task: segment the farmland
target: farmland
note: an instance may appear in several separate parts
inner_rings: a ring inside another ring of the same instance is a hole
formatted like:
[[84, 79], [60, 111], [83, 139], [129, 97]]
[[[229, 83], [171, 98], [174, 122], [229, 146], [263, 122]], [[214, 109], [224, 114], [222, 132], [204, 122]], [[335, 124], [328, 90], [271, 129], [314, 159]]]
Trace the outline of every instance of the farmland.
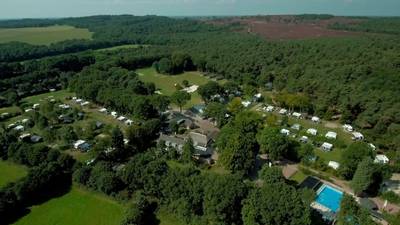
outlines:
[[78, 187], [73, 187], [71, 191], [67, 194], [58, 198], [55, 198], [43, 204], [32, 207], [30, 213], [13, 224], [16, 225], [74, 225], [78, 224], [93, 225], [118, 225], [122, 217], [124, 211], [124, 207], [116, 202], [105, 196], [84, 190]]
[[329, 25], [337, 23], [346, 24], [355, 24], [361, 22], [361, 20], [352, 18], [338, 17], [311, 20], [303, 19], [295, 16], [287, 15], [282, 15], [278, 16], [254, 16], [238, 18], [238, 17], [219, 19], [209, 23], [220, 25], [224, 24], [240, 24], [242, 28], [242, 31], [246, 31], [249, 33], [256, 34], [267, 39], [274, 40], [292, 40], [320, 38], [330, 38], [352, 36], [360, 35], [360, 33], [340, 30], [329, 29]]
[[[200, 72], [186, 72], [182, 74], [174, 75], [165, 75], [157, 73], [154, 68], [146, 68], [137, 70], [141, 80], [147, 82], [153, 82], [162, 94], [166, 95], [170, 95], [176, 91], [175, 84], [180, 84], [181, 86], [184, 79], [188, 81], [190, 85], [202, 85], [212, 80], [202, 75]], [[192, 97], [191, 101], [187, 105], [188, 107], [192, 106], [196, 104], [202, 103], [201, 97], [199, 96], [197, 92], [192, 93]]]
[[77, 28], [70, 26], [51, 26], [47, 27], [32, 27], [22, 28], [0, 29], [0, 43], [5, 43], [13, 41], [22, 42], [35, 45], [47, 45], [58, 42], [67, 40], [78, 39], [91, 39], [92, 35], [87, 29]]
[[23, 177], [27, 174], [27, 172], [24, 166], [17, 165], [13, 163], [6, 161], [4, 161], [0, 160], [0, 187], [1, 187], [11, 182], [13, 182]]

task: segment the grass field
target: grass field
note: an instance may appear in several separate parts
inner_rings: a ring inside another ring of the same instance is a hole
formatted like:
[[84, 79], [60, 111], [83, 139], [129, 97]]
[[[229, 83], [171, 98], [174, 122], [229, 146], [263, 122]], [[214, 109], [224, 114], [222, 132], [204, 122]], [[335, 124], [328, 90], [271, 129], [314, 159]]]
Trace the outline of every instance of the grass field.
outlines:
[[0, 160], [0, 188], [11, 182], [17, 181], [19, 179], [23, 177], [27, 174], [27, 169], [23, 166], [15, 164], [11, 162], [5, 161]]
[[58, 42], [66, 40], [77, 39], [91, 39], [92, 34], [89, 30], [80, 28], [76, 28], [71, 26], [51, 26], [47, 27], [36, 27], [18, 28], [14, 28], [0, 29], [0, 43], [4, 43], [14, 41], [23, 42], [35, 45], [47, 45]]
[[84, 190], [78, 187], [73, 187], [71, 191], [65, 195], [51, 200], [40, 205], [32, 207], [30, 213], [17, 221], [14, 225], [118, 225], [123, 217], [124, 211], [124, 207], [113, 200], [103, 195]]
[[10, 107], [8, 107], [0, 108], [0, 114], [5, 113], [16, 113], [20, 112], [20, 109], [18, 107], [14, 106]]
[[293, 175], [290, 178], [290, 180], [296, 181], [299, 184], [303, 182], [307, 176], [308, 175], [306, 175], [302, 172], [300, 170], [298, 171]]
[[[166, 95], [170, 95], [176, 91], [175, 84], [179, 84], [182, 85], [182, 81], [187, 80], [190, 85], [202, 85], [206, 83], [212, 79], [202, 76], [200, 72], [186, 72], [182, 74], [174, 75], [165, 75], [157, 73], [154, 68], [146, 68], [137, 70], [141, 80], [147, 82], [153, 82], [156, 86], [161, 92], [162, 94]], [[192, 100], [188, 103], [186, 107], [190, 107], [196, 104], [202, 103], [201, 97], [199, 96], [197, 92], [192, 93]], [[221, 81], [221, 83], [223, 82], [225, 81]]]
[[130, 44], [126, 44], [128, 45], [123, 45], [112, 47], [95, 50], [98, 52], [109, 51], [111, 51], [123, 49], [128, 49], [133, 48], [131, 49], [137, 48], [141, 46], [146, 46], [144, 45], [140, 45]]
[[54, 99], [63, 101], [66, 97], [70, 96], [74, 96], [74, 93], [72, 93], [67, 90], [59, 90], [61, 91], [50, 92], [42, 94], [31, 96], [27, 97], [22, 99], [22, 103], [32, 104], [39, 103], [46, 100], [48, 98], [54, 98]]

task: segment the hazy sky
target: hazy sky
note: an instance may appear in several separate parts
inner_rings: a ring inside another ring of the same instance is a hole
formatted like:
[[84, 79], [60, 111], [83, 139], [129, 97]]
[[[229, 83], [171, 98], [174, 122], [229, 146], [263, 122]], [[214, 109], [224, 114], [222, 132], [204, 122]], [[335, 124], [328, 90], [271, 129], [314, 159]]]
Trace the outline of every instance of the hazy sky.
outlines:
[[78, 16], [102, 14], [123, 14], [146, 15], [151, 14], [173, 16], [208, 15], [237, 15], [270, 14], [288, 14], [311, 13], [328, 13], [338, 15], [363, 15], [386, 16], [395, 15], [400, 16], [400, 0], [0, 0], [0, 18], [55, 17]]

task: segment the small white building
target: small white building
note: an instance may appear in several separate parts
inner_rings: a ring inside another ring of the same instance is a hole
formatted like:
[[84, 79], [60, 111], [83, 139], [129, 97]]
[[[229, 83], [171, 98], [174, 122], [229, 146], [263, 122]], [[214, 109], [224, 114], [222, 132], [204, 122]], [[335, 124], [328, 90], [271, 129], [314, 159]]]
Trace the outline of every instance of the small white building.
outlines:
[[25, 112], [30, 112], [34, 110], [31, 108], [27, 108], [29, 109], [25, 109]]
[[330, 131], [326, 133], [325, 137], [329, 139], [336, 139], [337, 137], [337, 133], [332, 131]]
[[343, 127], [344, 130], [348, 132], [352, 132], [353, 131], [353, 127], [352, 126], [348, 124], [344, 124]]
[[14, 128], [16, 125], [17, 124], [12, 123], [8, 125], [7, 128], [8, 129]]
[[82, 103], [84, 101], [81, 99], [76, 99], [75, 102], [78, 103]]
[[253, 96], [253, 100], [258, 101], [262, 98], [262, 94], [260, 93], [258, 93]]
[[29, 122], [30, 120], [26, 118], [24, 119], [22, 119], [21, 122], [24, 123], [24, 124]]
[[273, 112], [274, 108], [274, 106], [267, 106], [266, 109], [267, 112]]
[[308, 137], [307, 136], [303, 136], [300, 138], [300, 142], [305, 143], [309, 142], [308, 141]]
[[378, 154], [378, 156], [377, 154], [374, 160], [375, 163], [385, 164], [389, 163], [389, 160], [387, 156], [382, 154]]
[[279, 114], [284, 115], [288, 114], [287, 113], [287, 110], [283, 108], [279, 111]]
[[290, 127], [295, 130], [300, 130], [301, 129], [301, 125], [299, 124], [294, 124]]
[[302, 114], [297, 112], [293, 112], [292, 115], [294, 117], [298, 119], [302, 118]]
[[71, 100], [76, 100], [78, 98], [75, 96], [71, 98], [73, 99]]
[[70, 109], [70, 106], [66, 104], [61, 104], [60, 103], [59, 108], [64, 109]]
[[280, 133], [285, 135], [288, 136], [290, 135], [290, 131], [286, 129], [281, 129]]
[[55, 92], [57, 90], [53, 88], [52, 88], [48, 90], [51, 92]]
[[370, 143], [368, 143], [369, 147], [373, 150], [375, 151], [376, 150], [376, 146], [374, 144]]
[[17, 131], [24, 131], [25, 127], [21, 125], [19, 125], [13, 128], [13, 129]]
[[86, 106], [90, 104], [90, 102], [88, 101], [84, 101], [86, 102], [82, 102], [81, 105], [82, 106]]
[[333, 161], [329, 161], [328, 166], [336, 170], [340, 167], [340, 163]]
[[352, 135], [353, 135], [352, 139], [355, 140], [363, 140], [364, 138], [363, 134], [362, 134], [359, 132], [353, 132]]
[[321, 145], [321, 149], [325, 151], [332, 151], [333, 147], [333, 144], [325, 142]]
[[35, 104], [34, 104], [32, 108], [34, 109], [38, 109], [40, 105], [41, 104], [37, 103]]
[[1, 116], [1, 117], [5, 117], [9, 116], [9, 113], [5, 112], [6, 113], [2, 113]]
[[129, 126], [133, 124], [133, 121], [129, 119], [125, 121], [125, 124]]
[[75, 149], [83, 151], [88, 151], [90, 148], [90, 144], [83, 140], [78, 140], [73, 144], [74, 148]]
[[313, 128], [309, 128], [307, 131], [307, 135], [308, 134], [315, 136], [316, 136], [318, 131], [317, 130]]
[[111, 111], [111, 115], [115, 118], [117, 118], [117, 114], [118, 116], [117, 112], [113, 111], [112, 113]]
[[19, 136], [19, 140], [23, 141], [24, 140], [31, 137], [31, 134], [29, 133], [24, 133], [25, 134], [22, 134]]
[[252, 104], [251, 103], [250, 101], [243, 101], [241, 102], [243, 106], [247, 108], [248, 107]]
[[107, 113], [107, 109], [106, 108], [102, 108], [98, 110], [100, 113]]
[[312, 121], [316, 123], [320, 123], [320, 118], [316, 116], [313, 116], [311, 119]]
[[122, 116], [120, 116], [116, 119], [121, 122], [122, 122], [126, 120], [126, 117]]

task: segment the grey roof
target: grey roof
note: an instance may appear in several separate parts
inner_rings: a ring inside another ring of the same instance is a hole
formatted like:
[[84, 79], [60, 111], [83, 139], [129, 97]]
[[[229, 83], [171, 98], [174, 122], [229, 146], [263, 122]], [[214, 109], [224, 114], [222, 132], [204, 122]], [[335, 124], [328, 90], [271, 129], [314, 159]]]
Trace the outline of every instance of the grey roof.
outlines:
[[194, 145], [207, 146], [210, 140], [211, 140], [208, 135], [195, 131], [194, 132], [190, 132], [190, 137], [192, 140], [194, 144]]
[[172, 136], [161, 134], [159, 138], [160, 141], [162, 141], [174, 143], [178, 145], [184, 145], [186, 141], [185, 140], [185, 139], [180, 137]]

